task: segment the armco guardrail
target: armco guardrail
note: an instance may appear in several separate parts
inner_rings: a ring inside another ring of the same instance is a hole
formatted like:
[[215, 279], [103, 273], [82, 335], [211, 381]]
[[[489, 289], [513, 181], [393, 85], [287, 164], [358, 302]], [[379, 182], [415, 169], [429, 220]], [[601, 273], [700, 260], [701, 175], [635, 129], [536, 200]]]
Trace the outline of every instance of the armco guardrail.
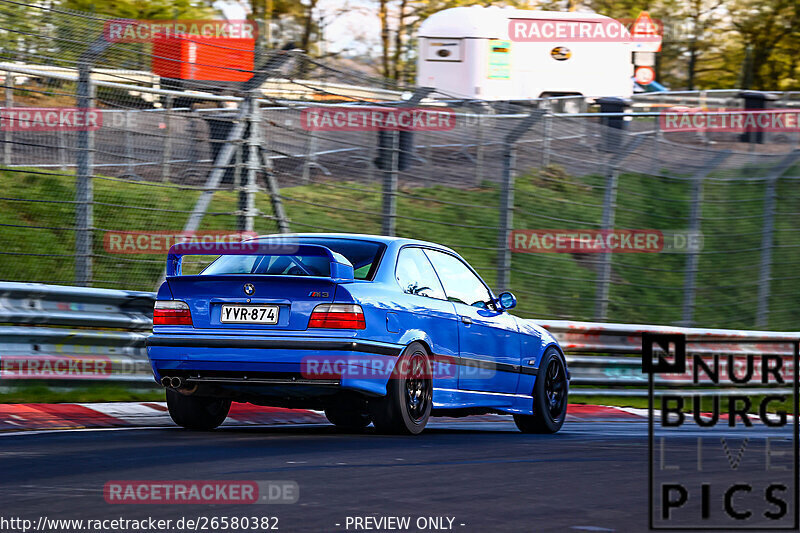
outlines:
[[[647, 396], [648, 375], [641, 372], [642, 333], [665, 334], [680, 334], [686, 336], [686, 353], [696, 355], [708, 361], [716, 357], [722, 358], [722, 364], [728, 364], [726, 357], [731, 356], [735, 365], [743, 364], [747, 355], [768, 354], [784, 358], [783, 371], [788, 383], [792, 381], [794, 347], [800, 338], [800, 332], [778, 332], [677, 327], [649, 325], [555, 321], [537, 321], [555, 335], [565, 352], [572, 372], [571, 386], [574, 393], [585, 395]], [[689, 371], [686, 375], [656, 376], [655, 383], [661, 387], [686, 387], [694, 385]], [[756, 385], [747, 391], [751, 394], [781, 393], [792, 394], [791, 388], [766, 388]], [[695, 389], [692, 394], [705, 394], [701, 389]], [[708, 394], [720, 394], [720, 390], [711, 390]], [[604, 387], [586, 389], [581, 386]], [[741, 369], [737, 369], [737, 375], [741, 375]]]
[[0, 283], [0, 325], [0, 354], [0, 379], [91, 380], [128, 381], [152, 382], [153, 378], [147, 360], [144, 342], [152, 326], [153, 293], [24, 283]]
[[[143, 343], [151, 328], [154, 293], [22, 283], [0, 283], [0, 325], [0, 353], [0, 377], [10, 379], [99, 380], [153, 382]], [[573, 393], [585, 395], [646, 396], [647, 375], [641, 371], [642, 333], [670, 333], [686, 335], [688, 352], [706, 357], [755, 354], [772, 354], [785, 358], [784, 372], [793, 372], [792, 357], [800, 332], [775, 332], [673, 327], [664, 326], [557, 321], [536, 321], [555, 335], [566, 352], [572, 375]], [[674, 387], [690, 386], [692, 380], [675, 375], [673, 379], [657, 378], [658, 384]], [[748, 392], [755, 394], [788, 390], [751, 388]]]

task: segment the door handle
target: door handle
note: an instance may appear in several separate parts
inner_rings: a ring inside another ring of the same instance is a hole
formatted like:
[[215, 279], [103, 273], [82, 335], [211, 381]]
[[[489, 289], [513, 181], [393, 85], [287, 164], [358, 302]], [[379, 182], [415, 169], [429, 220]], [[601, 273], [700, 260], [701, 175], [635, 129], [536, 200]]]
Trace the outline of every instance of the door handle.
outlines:
[[471, 318], [466, 316], [461, 316], [461, 319], [462, 323], [469, 325], [473, 322]]

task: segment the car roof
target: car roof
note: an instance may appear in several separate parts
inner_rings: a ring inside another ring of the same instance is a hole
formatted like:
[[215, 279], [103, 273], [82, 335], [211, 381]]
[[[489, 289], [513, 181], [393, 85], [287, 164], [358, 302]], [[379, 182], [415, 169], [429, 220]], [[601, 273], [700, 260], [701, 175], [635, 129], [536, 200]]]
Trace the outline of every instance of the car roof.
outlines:
[[427, 246], [452, 251], [450, 248], [436, 243], [409, 238], [350, 233], [288, 233], [286, 234], [280, 234], [260, 235], [253, 238], [259, 240], [277, 238], [289, 238], [293, 239], [316, 238], [345, 239], [379, 242], [387, 245], [392, 244], [398, 244], [401, 246], [408, 244], [414, 244]]

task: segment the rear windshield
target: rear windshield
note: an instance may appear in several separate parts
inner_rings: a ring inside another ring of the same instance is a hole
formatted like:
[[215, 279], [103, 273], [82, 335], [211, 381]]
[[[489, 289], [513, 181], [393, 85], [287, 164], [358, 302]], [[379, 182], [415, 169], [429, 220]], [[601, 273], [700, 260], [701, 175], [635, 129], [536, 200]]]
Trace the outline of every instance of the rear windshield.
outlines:
[[[202, 271], [200, 275], [243, 274], [310, 276], [330, 277], [330, 266], [327, 258], [318, 256], [298, 255], [223, 255]], [[324, 246], [330, 249], [337, 255], [341, 255], [354, 266], [355, 279], [371, 280], [385, 247], [382, 243], [349, 239], [313, 238], [300, 240], [300, 244], [315, 244]]]

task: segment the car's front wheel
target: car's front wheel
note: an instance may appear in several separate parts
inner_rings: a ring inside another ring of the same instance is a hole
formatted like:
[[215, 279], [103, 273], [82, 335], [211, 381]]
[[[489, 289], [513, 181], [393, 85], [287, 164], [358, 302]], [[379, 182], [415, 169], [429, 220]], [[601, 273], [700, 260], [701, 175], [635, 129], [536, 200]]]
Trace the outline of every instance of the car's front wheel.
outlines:
[[554, 348], [549, 348], [542, 358], [533, 391], [533, 415], [514, 415], [514, 420], [518, 428], [524, 433], [556, 433], [562, 427], [566, 417], [568, 398], [568, 385], [565, 366], [561, 357]]
[[231, 404], [229, 400], [206, 397], [188, 396], [171, 389], [166, 389], [167, 406], [170, 416], [175, 423], [187, 429], [205, 431], [214, 429], [224, 422], [229, 412]]
[[416, 342], [409, 345], [398, 360], [387, 385], [387, 396], [370, 400], [369, 405], [372, 420], [378, 432], [397, 434], [420, 434], [427, 424], [432, 408], [432, 369], [429, 355], [422, 344]]

